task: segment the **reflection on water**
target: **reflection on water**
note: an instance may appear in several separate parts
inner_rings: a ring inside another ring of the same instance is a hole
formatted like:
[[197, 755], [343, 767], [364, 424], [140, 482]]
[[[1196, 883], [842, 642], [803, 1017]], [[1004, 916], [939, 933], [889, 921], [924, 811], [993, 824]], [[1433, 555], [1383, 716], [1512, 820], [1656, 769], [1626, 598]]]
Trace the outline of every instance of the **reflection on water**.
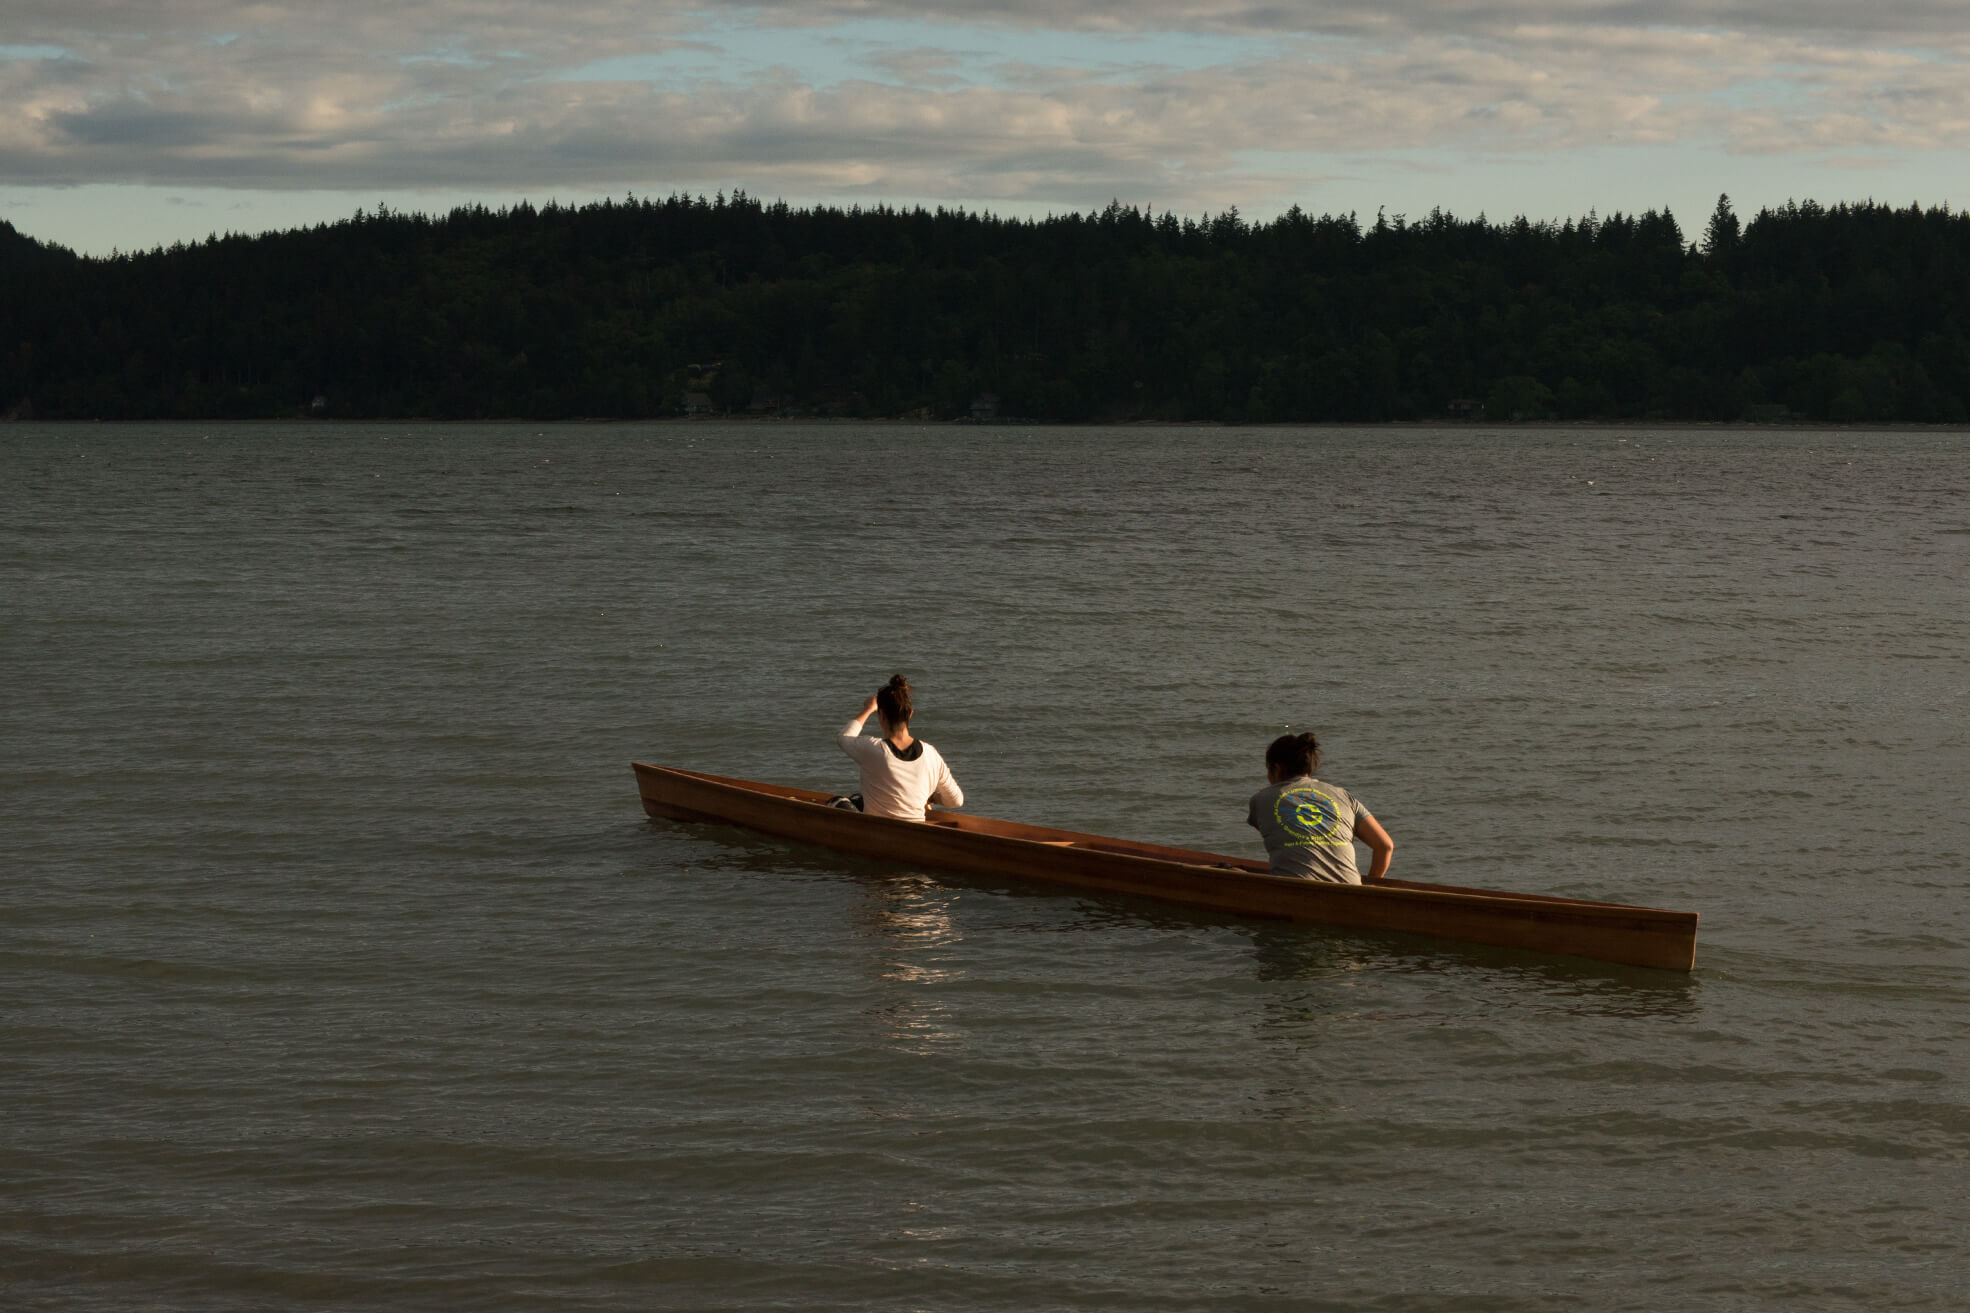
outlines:
[[[1258, 927], [1250, 932], [1257, 980], [1268, 982], [1305, 981], [1346, 988], [1357, 973], [1470, 978], [1497, 1006], [1579, 1016], [1696, 1020], [1700, 1014], [1700, 981], [1693, 975], [1396, 934], [1294, 925]], [[1322, 1019], [1333, 1020], [1334, 1012], [1323, 1009]]]
[[871, 966], [877, 979], [892, 987], [890, 999], [870, 1010], [888, 1047], [917, 1055], [963, 1045], [964, 1035], [942, 1003], [930, 991], [963, 978], [963, 972], [945, 963], [944, 955], [962, 941], [949, 907], [958, 895], [922, 874], [884, 876], [867, 884], [864, 921], [868, 931], [863, 940], [878, 950]]
[[1393, 946], [1383, 969], [1396, 974], [1492, 979], [1496, 1006], [1564, 1015], [1694, 1021], [1702, 1015], [1700, 979], [1694, 975], [1572, 958], [1548, 957], [1518, 950], [1485, 948], [1438, 941]]
[[1372, 952], [1359, 938], [1341, 933], [1305, 927], [1281, 927], [1267, 926], [1253, 930], [1251, 937], [1257, 978], [1262, 981], [1307, 980], [1366, 970], [1373, 964]]

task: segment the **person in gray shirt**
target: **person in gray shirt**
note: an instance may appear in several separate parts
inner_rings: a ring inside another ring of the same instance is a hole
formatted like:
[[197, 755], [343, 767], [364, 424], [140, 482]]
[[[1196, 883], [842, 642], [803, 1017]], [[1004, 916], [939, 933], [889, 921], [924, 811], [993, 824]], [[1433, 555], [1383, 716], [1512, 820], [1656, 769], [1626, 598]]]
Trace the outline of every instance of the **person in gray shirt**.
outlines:
[[1389, 868], [1394, 845], [1392, 839], [1360, 800], [1343, 788], [1313, 778], [1319, 764], [1319, 745], [1314, 733], [1282, 735], [1269, 745], [1266, 755], [1268, 786], [1251, 797], [1247, 822], [1259, 830], [1268, 852], [1272, 874], [1347, 884], [1362, 884], [1353, 844], [1360, 840], [1372, 853], [1368, 882], [1383, 880]]

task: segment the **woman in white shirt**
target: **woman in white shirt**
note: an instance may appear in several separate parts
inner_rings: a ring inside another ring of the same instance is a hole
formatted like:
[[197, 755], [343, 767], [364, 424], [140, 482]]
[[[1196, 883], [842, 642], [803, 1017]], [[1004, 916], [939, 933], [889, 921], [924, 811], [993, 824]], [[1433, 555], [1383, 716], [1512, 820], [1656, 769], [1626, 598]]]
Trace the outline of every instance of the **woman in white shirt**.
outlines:
[[[909, 724], [913, 711], [908, 681], [898, 673], [864, 705], [860, 713], [843, 727], [837, 740], [840, 747], [861, 769], [861, 808], [868, 814], [910, 821], [922, 821], [931, 801], [947, 807], [963, 806], [963, 793], [936, 748], [910, 735]], [[878, 716], [883, 733], [879, 739], [862, 736], [863, 725], [872, 713]]]

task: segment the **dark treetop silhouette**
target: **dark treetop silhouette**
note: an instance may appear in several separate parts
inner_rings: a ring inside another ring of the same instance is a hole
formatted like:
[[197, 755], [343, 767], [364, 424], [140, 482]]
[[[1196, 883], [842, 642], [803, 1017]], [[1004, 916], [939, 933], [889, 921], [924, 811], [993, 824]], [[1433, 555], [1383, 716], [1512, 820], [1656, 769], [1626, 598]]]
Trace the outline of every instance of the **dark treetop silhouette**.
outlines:
[[1198, 222], [1123, 206], [1029, 222], [947, 210], [795, 208], [738, 194], [415, 215], [381, 210], [315, 228], [92, 259], [33, 242], [0, 223], [0, 412], [46, 418], [397, 417], [651, 417], [691, 412], [1061, 420], [1383, 421], [1488, 418], [1965, 422], [1970, 411], [1970, 214], [1910, 206], [1789, 204], [1740, 223], [1725, 198], [1694, 245], [1667, 212], [1551, 223], [1311, 216], [1297, 209], [1257, 225], [1230, 211]]

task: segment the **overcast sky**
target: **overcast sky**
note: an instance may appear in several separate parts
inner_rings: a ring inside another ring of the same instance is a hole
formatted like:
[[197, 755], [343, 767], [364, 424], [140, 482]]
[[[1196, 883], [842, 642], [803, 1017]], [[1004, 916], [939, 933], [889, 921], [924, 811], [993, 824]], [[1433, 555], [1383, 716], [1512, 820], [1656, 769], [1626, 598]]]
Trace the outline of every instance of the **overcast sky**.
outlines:
[[623, 0], [323, 0], [245, 4], [214, 0], [4, 0], [0, 5], [0, 215], [22, 230], [90, 253], [341, 217], [382, 200], [399, 209], [734, 189], [793, 202], [940, 203], [1021, 215], [1100, 207], [1112, 199], [1197, 215], [1231, 207], [1264, 218], [1296, 203], [1309, 211], [1555, 217], [1670, 206], [1693, 236], [1723, 190], [1745, 214], [1792, 197], [1970, 205], [1970, 0], [1630, 0], [1380, 0], [1376, 3], [1212, 0], [816, 0], [762, 5]]

